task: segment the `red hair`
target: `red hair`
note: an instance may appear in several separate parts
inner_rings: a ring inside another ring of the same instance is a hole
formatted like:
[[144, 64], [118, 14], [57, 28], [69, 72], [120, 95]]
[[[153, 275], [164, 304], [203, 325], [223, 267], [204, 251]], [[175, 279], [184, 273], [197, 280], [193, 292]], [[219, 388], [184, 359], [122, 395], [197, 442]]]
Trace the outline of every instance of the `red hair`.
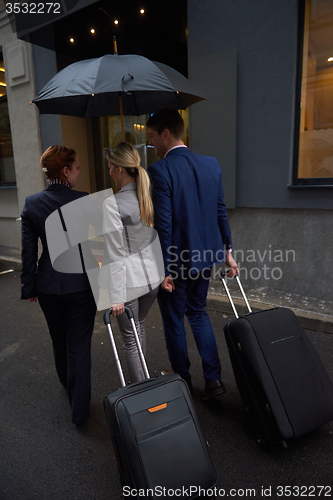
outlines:
[[67, 166], [70, 170], [75, 159], [76, 155], [76, 151], [73, 149], [65, 146], [53, 145], [48, 148], [43, 154], [41, 158], [40, 162], [46, 175], [48, 179], [53, 179], [58, 178], [64, 180], [62, 172], [63, 168]]

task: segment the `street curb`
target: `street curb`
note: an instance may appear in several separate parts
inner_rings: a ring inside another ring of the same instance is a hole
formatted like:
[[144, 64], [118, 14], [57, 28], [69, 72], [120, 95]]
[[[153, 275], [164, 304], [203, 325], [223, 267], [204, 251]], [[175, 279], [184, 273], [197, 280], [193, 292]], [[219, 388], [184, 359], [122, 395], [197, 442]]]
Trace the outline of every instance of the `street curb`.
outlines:
[[[324, 332], [333, 334], [333, 316], [323, 314], [311, 311], [301, 310], [296, 308], [290, 307], [298, 318], [304, 329]], [[233, 316], [233, 312], [226, 296], [208, 294], [207, 299], [207, 310], [217, 311], [229, 316]], [[10, 256], [0, 256], [0, 272], [11, 269], [15, 271], [21, 272], [21, 259]], [[284, 307], [280, 305], [272, 303], [263, 303], [258, 301], [254, 303], [251, 300], [251, 307], [254, 312], [277, 307]], [[241, 299], [233, 298], [234, 302], [237, 307], [238, 312], [240, 316], [246, 315], [248, 311]]]
[[1, 269], [5, 270], [10, 268], [12, 270], [21, 272], [21, 270], [22, 264], [20, 259], [18, 259], [11, 257], [1, 256], [0, 259], [0, 271]]
[[[304, 329], [316, 331], [320, 331], [324, 333], [333, 333], [333, 317], [315, 312], [302, 310], [296, 308], [290, 307], [296, 315]], [[209, 294], [207, 297], [207, 310], [214, 310], [228, 315], [234, 316], [233, 312], [228, 299], [226, 297]], [[277, 307], [283, 307], [283, 306], [271, 303], [264, 303], [256, 302], [254, 305], [251, 301], [251, 307], [253, 312], [260, 311]], [[243, 316], [249, 312], [243, 302], [239, 299], [233, 298], [234, 303], [237, 307], [238, 315]]]

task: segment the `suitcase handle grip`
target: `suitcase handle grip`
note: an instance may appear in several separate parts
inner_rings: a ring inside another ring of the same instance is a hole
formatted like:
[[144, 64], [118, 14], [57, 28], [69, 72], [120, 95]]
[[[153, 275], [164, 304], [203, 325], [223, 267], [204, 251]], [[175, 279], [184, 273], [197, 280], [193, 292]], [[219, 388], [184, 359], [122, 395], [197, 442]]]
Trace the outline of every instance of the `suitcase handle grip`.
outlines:
[[[112, 313], [112, 308], [109, 308], [104, 314], [104, 324], [106, 325], [111, 324], [111, 320], [110, 317]], [[129, 307], [125, 306], [125, 313], [126, 313], [129, 320], [130, 320], [135, 317], [134, 316], [132, 311]]]
[[[223, 284], [234, 313], [236, 318], [239, 318], [239, 316], [232, 298], [228, 287], [225, 278], [227, 273], [224, 271], [220, 270], [219, 273], [220, 278]], [[249, 312], [251, 313], [252, 311], [247, 298], [244, 290], [240, 281], [239, 276], [235, 276], [238, 285], [244, 300]]]

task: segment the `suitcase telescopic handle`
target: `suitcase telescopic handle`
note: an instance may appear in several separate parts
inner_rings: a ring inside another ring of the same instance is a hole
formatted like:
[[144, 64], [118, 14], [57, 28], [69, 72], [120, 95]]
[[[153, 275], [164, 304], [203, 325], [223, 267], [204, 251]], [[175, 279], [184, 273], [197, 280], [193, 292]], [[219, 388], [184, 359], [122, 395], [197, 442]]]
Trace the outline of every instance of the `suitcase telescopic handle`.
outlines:
[[[104, 321], [105, 325], [110, 324], [111, 324], [111, 320], [110, 317], [112, 313], [112, 308], [109, 308], [104, 314]], [[133, 312], [130, 307], [125, 306], [125, 312], [130, 320], [133, 318], [134, 318]]]
[[[119, 379], [122, 387], [126, 387], [126, 384], [122, 368], [117, 349], [113, 334], [111, 327], [111, 323], [112, 307], [104, 313], [104, 322], [107, 328], [116, 363]], [[150, 376], [141, 345], [137, 331], [134, 319], [133, 311], [129, 307], [125, 306], [125, 312], [129, 320], [130, 320], [134, 336], [138, 351], [144, 374], [147, 379], [151, 377]]]
[[[227, 273], [224, 271], [220, 270], [219, 275], [221, 280], [223, 284], [230, 303], [231, 305], [236, 318], [239, 318], [239, 316], [232, 298], [228, 287], [225, 278]], [[240, 281], [239, 276], [235, 276], [238, 285], [244, 300], [249, 312], [251, 313], [252, 311], [247, 298], [244, 290]]]

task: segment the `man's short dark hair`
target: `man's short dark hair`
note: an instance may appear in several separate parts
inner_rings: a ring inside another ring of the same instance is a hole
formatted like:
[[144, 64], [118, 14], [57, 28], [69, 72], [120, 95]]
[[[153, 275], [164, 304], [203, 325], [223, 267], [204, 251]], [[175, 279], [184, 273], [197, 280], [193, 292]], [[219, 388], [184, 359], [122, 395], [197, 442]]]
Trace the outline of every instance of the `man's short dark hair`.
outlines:
[[184, 129], [184, 123], [183, 119], [177, 110], [172, 108], [165, 108], [159, 110], [152, 115], [147, 122], [147, 127], [156, 130], [160, 136], [164, 130], [168, 129], [173, 136], [177, 139], [181, 139], [183, 135]]

